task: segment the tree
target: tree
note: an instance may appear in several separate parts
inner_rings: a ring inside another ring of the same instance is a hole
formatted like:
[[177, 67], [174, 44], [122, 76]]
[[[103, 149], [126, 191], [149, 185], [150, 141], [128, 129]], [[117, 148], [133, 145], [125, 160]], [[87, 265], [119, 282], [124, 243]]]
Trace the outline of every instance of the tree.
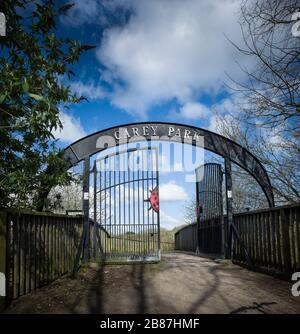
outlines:
[[194, 197], [192, 198], [186, 202], [184, 209], [184, 220], [186, 224], [191, 224], [196, 222], [197, 221], [196, 206], [196, 198]]
[[[55, 213], [61, 214], [65, 214], [67, 210], [75, 210], [82, 211], [82, 175], [76, 174], [74, 173], [72, 180], [66, 185], [58, 185], [52, 188], [48, 195], [49, 204], [48, 209]], [[113, 216], [113, 212], [110, 217], [107, 209], [105, 213], [105, 202], [109, 203], [110, 199], [109, 192], [105, 192], [101, 191], [101, 192], [97, 194], [96, 213], [96, 221], [105, 225], [105, 220], [108, 221]], [[94, 190], [91, 186], [90, 190], [89, 209], [89, 213], [90, 217], [94, 219]]]
[[[82, 211], [82, 183], [79, 177], [75, 176], [71, 182], [67, 185], [61, 185], [53, 187], [50, 192], [48, 196], [48, 200], [49, 204], [48, 209], [55, 213], [61, 214], [65, 214], [67, 210], [75, 210]], [[90, 200], [90, 211], [93, 205]]]
[[[291, 204], [300, 202], [300, 174], [299, 170], [300, 160], [300, 148], [299, 137], [292, 140], [285, 136], [283, 132], [276, 128], [272, 129], [257, 127], [245, 122], [237, 117], [236, 118], [219, 115], [217, 123], [217, 131], [227, 137], [237, 142], [255, 154], [263, 164], [269, 175], [277, 204]], [[238, 202], [243, 203], [242, 206], [247, 206], [251, 209], [266, 206], [261, 190], [257, 185], [253, 184], [252, 178], [240, 169], [234, 168], [233, 173], [234, 190], [236, 190], [235, 197], [237, 193], [241, 193]]]
[[236, 89], [242, 94], [246, 101], [243, 105], [243, 110], [247, 117], [247, 121], [257, 125], [257, 118], [259, 118], [259, 125], [270, 128], [279, 126], [281, 131], [294, 134], [296, 132], [299, 138], [300, 98], [300, 36], [292, 33], [293, 25], [295, 25], [295, 19], [300, 17], [293, 15], [300, 11], [299, 0], [259, 0], [253, 1], [245, 0], [241, 7], [241, 18], [240, 23], [244, 39], [244, 46], [234, 45], [242, 53], [253, 59], [255, 64], [254, 68], [251, 72], [245, 68], [242, 70], [246, 73], [248, 80], [244, 83], [237, 83]]
[[42, 208], [39, 196], [44, 188], [68, 183], [72, 177], [66, 170], [66, 166], [60, 157], [52, 132], [56, 128], [62, 126], [59, 117], [60, 107], [79, 102], [84, 98], [75, 96], [65, 83], [73, 74], [73, 66], [79, 59], [80, 53], [93, 47], [82, 44], [75, 40], [59, 37], [57, 31], [57, 18], [71, 7], [66, 5], [56, 9], [53, 0], [42, 1], [14, 0], [0, 1], [0, 11], [5, 14], [7, 22], [7, 32], [6, 37], [0, 37], [0, 175], [0, 207], [11, 207]]
[[300, 18], [300, 11], [299, 0], [264, 0], [248, 1], [242, 2], [240, 23], [243, 35], [244, 46], [234, 45], [238, 50], [254, 61], [253, 69], [242, 68], [248, 78], [243, 82], [236, 82], [232, 77], [234, 91], [237, 96], [239, 111], [233, 118], [219, 117], [220, 133], [242, 144], [260, 158], [270, 176], [277, 203], [295, 203], [300, 201], [300, 175], [299, 171], [300, 155], [300, 35], [293, 33], [296, 26], [295, 20]]

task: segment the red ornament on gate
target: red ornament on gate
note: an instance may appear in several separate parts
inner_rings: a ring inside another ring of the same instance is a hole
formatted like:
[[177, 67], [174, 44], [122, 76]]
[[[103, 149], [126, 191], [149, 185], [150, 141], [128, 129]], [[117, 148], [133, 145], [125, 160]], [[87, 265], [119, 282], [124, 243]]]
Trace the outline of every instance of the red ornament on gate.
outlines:
[[157, 185], [153, 190], [150, 190], [150, 196], [146, 201], [150, 202], [150, 206], [149, 210], [152, 209], [156, 212], [158, 213], [159, 211], [159, 190]]

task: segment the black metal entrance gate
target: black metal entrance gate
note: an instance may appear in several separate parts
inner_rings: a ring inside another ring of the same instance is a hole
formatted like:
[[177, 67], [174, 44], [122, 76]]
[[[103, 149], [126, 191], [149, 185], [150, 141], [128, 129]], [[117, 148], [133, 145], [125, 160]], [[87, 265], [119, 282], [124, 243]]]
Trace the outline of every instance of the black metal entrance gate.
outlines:
[[222, 188], [223, 174], [220, 163], [207, 163], [196, 168], [196, 191], [197, 215], [197, 238], [198, 243], [197, 248], [199, 253], [214, 255], [223, 257], [225, 252], [225, 230], [223, 210], [223, 201]]
[[[137, 262], [156, 261], [160, 261], [160, 234], [159, 207], [158, 188], [159, 184], [158, 163], [158, 152], [156, 148], [145, 147], [147, 148], [131, 149], [111, 154], [96, 160], [94, 164], [94, 208], [96, 221], [101, 232], [101, 238], [98, 237], [98, 253], [107, 262], [125, 262], [132, 261]], [[94, 241], [97, 237], [94, 234]], [[98, 229], [94, 229], [95, 233]]]

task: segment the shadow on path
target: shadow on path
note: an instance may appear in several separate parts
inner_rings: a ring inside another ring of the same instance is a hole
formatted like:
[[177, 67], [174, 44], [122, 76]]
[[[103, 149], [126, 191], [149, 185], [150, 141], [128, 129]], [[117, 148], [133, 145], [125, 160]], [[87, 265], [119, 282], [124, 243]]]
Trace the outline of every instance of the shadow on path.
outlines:
[[[269, 314], [268, 309], [265, 309], [266, 306], [275, 305], [278, 303], [274, 302], [264, 302], [260, 303], [252, 302], [254, 303], [250, 306], [243, 306], [232, 311], [229, 313], [232, 314], [247, 313], [247, 311], [258, 311], [260, 313], [265, 314]], [[254, 312], [256, 313], [258, 312]]]
[[104, 271], [105, 265], [104, 263], [100, 263], [100, 268], [97, 270], [92, 282], [91, 285], [88, 296], [90, 314], [101, 314], [104, 312], [103, 303], [104, 275]]

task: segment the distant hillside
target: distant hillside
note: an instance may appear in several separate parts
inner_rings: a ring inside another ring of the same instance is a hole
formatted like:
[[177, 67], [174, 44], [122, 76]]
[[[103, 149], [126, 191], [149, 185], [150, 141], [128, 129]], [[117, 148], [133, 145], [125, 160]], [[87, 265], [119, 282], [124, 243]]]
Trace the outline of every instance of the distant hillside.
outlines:
[[187, 224], [184, 224], [173, 228], [172, 230], [168, 230], [164, 228], [161, 227], [160, 232], [160, 238], [161, 242], [173, 242], [175, 241], [174, 238], [175, 233], [184, 226]]

